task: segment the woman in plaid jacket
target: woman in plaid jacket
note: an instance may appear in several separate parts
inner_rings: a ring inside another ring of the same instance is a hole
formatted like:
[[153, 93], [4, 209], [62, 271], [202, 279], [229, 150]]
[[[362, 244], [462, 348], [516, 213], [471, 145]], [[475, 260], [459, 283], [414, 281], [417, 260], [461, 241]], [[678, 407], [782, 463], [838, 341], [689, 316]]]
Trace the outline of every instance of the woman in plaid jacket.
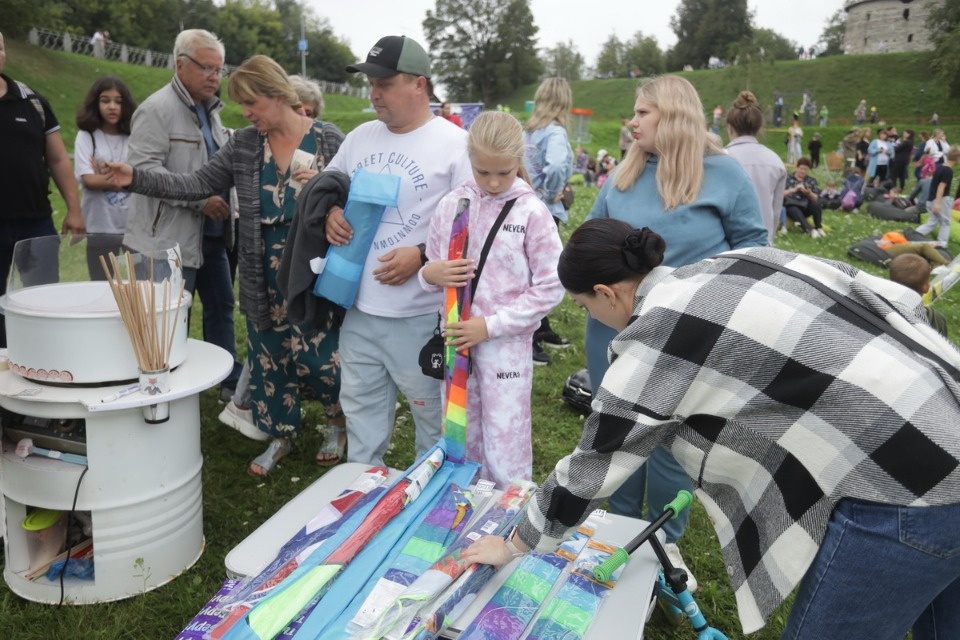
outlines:
[[[596, 318], [621, 331], [610, 345], [611, 362], [576, 450], [560, 462], [533, 499], [509, 542], [517, 549], [553, 549], [633, 472], [658, 445], [668, 447], [690, 476], [718, 534], [745, 633], [756, 631], [798, 584], [799, 590], [782, 638], [866, 640], [902, 638], [912, 628], [915, 640], [960, 637], [960, 432], [960, 353], [927, 324], [917, 293], [843, 264], [766, 248], [728, 252], [676, 270], [661, 265], [664, 241], [649, 229], [638, 230], [619, 220], [589, 220], [570, 237], [557, 270], [567, 292]], [[484, 538], [470, 548], [463, 560], [498, 563], [512, 557], [502, 538]], [[920, 355], [883, 329], [837, 304], [826, 290], [844, 297], [913, 340], [928, 356]], [[767, 265], [736, 258], [745, 254]]]

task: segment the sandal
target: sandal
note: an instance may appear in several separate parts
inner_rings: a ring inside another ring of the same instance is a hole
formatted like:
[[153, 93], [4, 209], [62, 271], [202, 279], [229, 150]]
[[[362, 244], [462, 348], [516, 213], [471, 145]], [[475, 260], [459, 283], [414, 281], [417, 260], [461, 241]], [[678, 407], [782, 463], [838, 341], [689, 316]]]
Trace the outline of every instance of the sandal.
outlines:
[[345, 426], [328, 424], [325, 431], [325, 440], [323, 445], [319, 450], [315, 458], [316, 464], [323, 467], [332, 467], [342, 462], [345, 452], [347, 441]]
[[[292, 448], [291, 442], [286, 439], [273, 439], [265, 451], [251, 462], [247, 469], [248, 474], [255, 477], [266, 477], [269, 472], [275, 467], [278, 462], [291, 452]], [[261, 470], [257, 472], [257, 467]]]

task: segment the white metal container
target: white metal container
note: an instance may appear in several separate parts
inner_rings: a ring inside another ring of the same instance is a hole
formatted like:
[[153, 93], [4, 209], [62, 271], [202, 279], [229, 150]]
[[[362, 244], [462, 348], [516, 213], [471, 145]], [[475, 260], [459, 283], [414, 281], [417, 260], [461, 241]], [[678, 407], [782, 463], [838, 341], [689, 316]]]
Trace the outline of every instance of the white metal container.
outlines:
[[[22, 377], [42, 382], [84, 384], [94, 384], [138, 379], [139, 368], [131, 341], [108, 283], [104, 281], [55, 283], [12, 290], [0, 299], [0, 305], [5, 315], [10, 369]], [[185, 291], [178, 316], [175, 300], [164, 311], [161, 293], [157, 295], [157, 325], [162, 326], [164, 313], [168, 327], [175, 326], [169, 365], [176, 368], [185, 358], [188, 333], [187, 318], [192, 297]]]

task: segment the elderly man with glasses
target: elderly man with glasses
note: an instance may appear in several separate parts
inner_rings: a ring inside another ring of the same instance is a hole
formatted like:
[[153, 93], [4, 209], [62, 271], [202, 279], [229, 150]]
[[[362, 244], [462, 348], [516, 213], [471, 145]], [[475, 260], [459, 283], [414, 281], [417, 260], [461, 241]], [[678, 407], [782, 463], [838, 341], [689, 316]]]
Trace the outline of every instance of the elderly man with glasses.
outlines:
[[[170, 83], [147, 98], [134, 113], [131, 125], [128, 162], [137, 169], [173, 173], [190, 173], [202, 167], [228, 139], [228, 132], [221, 123], [219, 113], [223, 106], [218, 97], [225, 56], [223, 44], [212, 34], [200, 28], [180, 32], [174, 44], [175, 74]], [[203, 308], [203, 331], [205, 340], [223, 348], [235, 357], [234, 371], [221, 384], [221, 399], [232, 397], [241, 368], [236, 361], [236, 343], [233, 312], [234, 298], [227, 253], [234, 241], [229, 194], [224, 193], [199, 201], [179, 201], [136, 195], [132, 196], [124, 241], [125, 245], [136, 251], [152, 250], [167, 241], [176, 241], [180, 247], [185, 283], [188, 291], [199, 293]]]

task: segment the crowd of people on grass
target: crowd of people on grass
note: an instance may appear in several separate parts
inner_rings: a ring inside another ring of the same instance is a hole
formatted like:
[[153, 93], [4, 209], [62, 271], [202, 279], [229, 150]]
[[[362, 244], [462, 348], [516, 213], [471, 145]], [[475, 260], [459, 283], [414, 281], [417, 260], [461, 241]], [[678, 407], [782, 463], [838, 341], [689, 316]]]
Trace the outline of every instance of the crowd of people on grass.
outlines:
[[[594, 401], [580, 441], [542, 485], [510, 538], [483, 537], [465, 552], [464, 560], [501, 564], [531, 549], [552, 550], [599, 505], [624, 516], [656, 518], [679, 489], [697, 490], [717, 530], [745, 632], [758, 630], [793, 589], [799, 588], [783, 638], [902, 637], [910, 628], [917, 640], [960, 635], [960, 438], [951, 426], [960, 415], [960, 353], [932, 327], [919, 295], [930, 272], [915, 260], [898, 261], [894, 283], [841, 264], [772, 248], [785, 215], [815, 238], [823, 236], [822, 205], [847, 195], [832, 185], [824, 191], [810, 174], [811, 160], [793, 149], [794, 172], [757, 140], [764, 112], [752, 92], [740, 92], [725, 116], [729, 145], [707, 128], [700, 96], [688, 80], [667, 74], [640, 85], [620, 132], [621, 159], [571, 148], [565, 124], [573, 102], [569, 84], [559, 77], [542, 80], [525, 124], [506, 111], [483, 112], [467, 130], [432, 110], [431, 58], [419, 43], [405, 36], [384, 36], [348, 72], [366, 76], [376, 117], [345, 134], [323, 117], [323, 99], [315, 82], [288, 74], [268, 56], [254, 55], [231, 73], [224, 88], [251, 125], [231, 132], [219, 120], [225, 46], [210, 32], [190, 28], [176, 37], [172, 81], [137, 105], [122, 79], [96, 80], [77, 113], [78, 134], [71, 163], [48, 101], [2, 71], [6, 56], [0, 35], [0, 176], [8, 196], [0, 223], [0, 266], [6, 276], [16, 240], [56, 234], [46, 187], [51, 176], [68, 207], [61, 232], [87, 235], [88, 257], [178, 242], [186, 286], [202, 300], [204, 337], [233, 355], [236, 366], [220, 387], [221, 421], [267, 446], [246, 468], [257, 478], [275, 472], [302, 430], [301, 403], [316, 400], [327, 415], [319, 466], [349, 461], [381, 465], [393, 434], [400, 392], [410, 406], [419, 455], [439, 441], [445, 403], [443, 383], [422, 373], [418, 352], [434, 333], [446, 293], [470, 290], [471, 316], [439, 325], [447, 344], [469, 355], [467, 456], [480, 463], [479, 477], [503, 486], [532, 476], [532, 390], [534, 365], [551, 362], [543, 347], [569, 347], [547, 319], [565, 293], [586, 310], [585, 348]], [[362, 170], [399, 176], [399, 198], [374, 229], [350, 309], [322, 299], [303, 305], [301, 283], [312, 278], [305, 256], [362, 241], [344, 212], [352, 180]], [[850, 141], [856, 158], [847, 192], [903, 180], [914, 149], [912, 133], [886, 128]], [[938, 129], [921, 147], [933, 166], [925, 199], [932, 217], [920, 232], [949, 229], [951, 171], [960, 156]], [[601, 188], [585, 222], [563, 247], [558, 228], [567, 222], [566, 187], [574, 172]], [[679, 548], [687, 521], [683, 515], [665, 526], [668, 556], [688, 570]], [[236, 303], [246, 320], [246, 349], [237, 349], [232, 317]], [[874, 319], [836, 311], [838, 297]], [[878, 372], [897, 370], [897, 392]]]

